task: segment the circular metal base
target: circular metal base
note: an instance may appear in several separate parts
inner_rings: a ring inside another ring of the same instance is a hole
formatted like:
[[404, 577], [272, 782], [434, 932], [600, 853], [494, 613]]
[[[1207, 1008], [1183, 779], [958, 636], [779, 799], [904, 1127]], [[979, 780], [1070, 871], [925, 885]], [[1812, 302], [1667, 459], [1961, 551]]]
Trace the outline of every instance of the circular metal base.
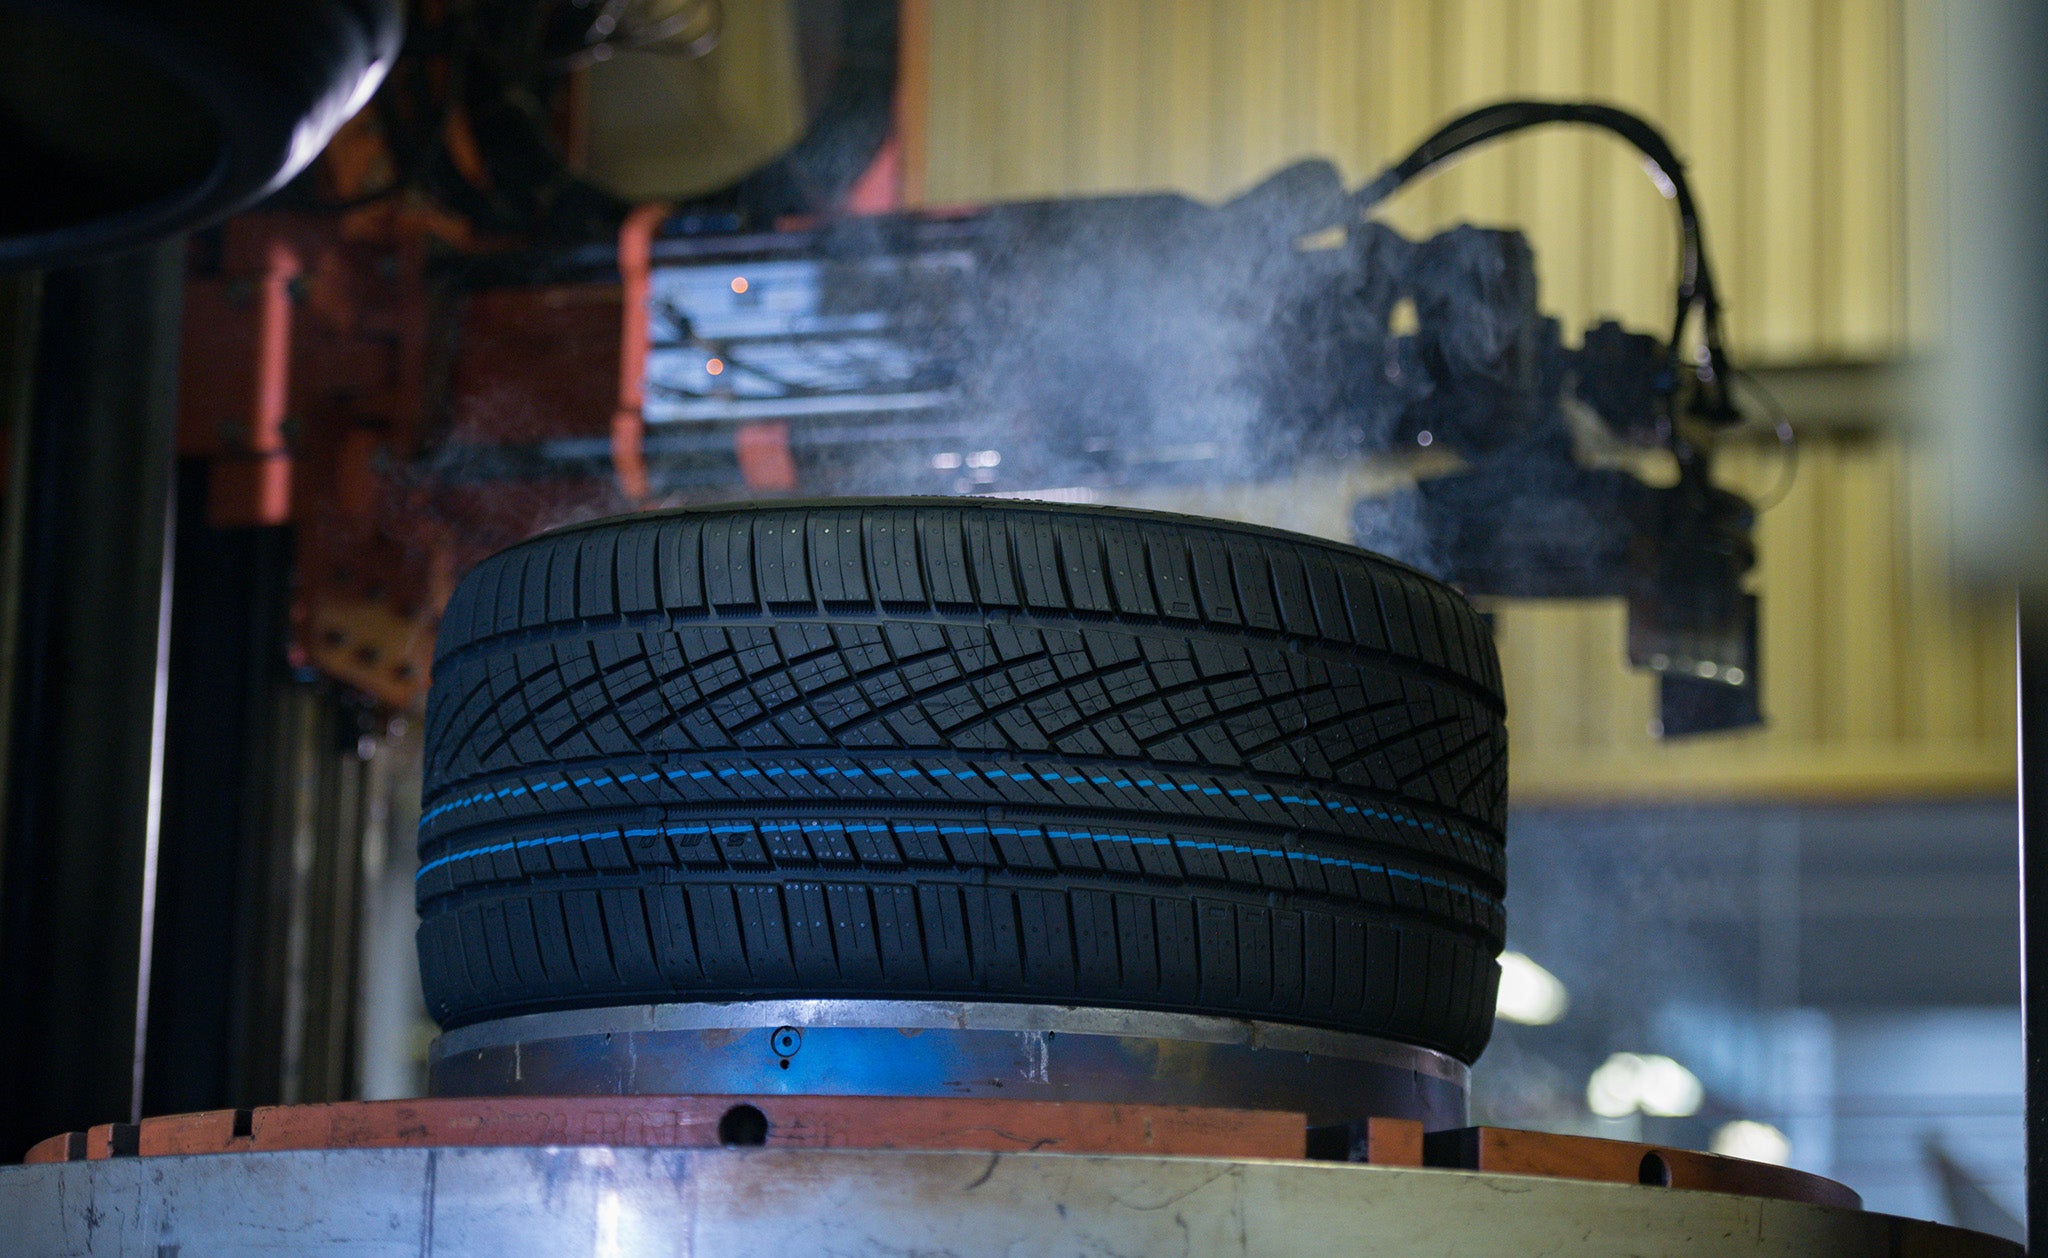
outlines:
[[439, 1037], [430, 1053], [430, 1093], [435, 1096], [698, 1094], [788, 1094], [994, 1097], [1281, 1110], [1306, 1114], [1311, 1125], [1369, 1117], [1418, 1119], [1431, 1131], [1465, 1125], [1468, 1067], [1443, 1053], [1370, 1037], [1273, 1023], [1117, 1009], [989, 1003], [894, 1001], [780, 1001], [634, 1006], [521, 1016], [461, 1028]]
[[1034, 1153], [501, 1147], [370, 1149], [137, 1158], [0, 1168], [0, 1210], [11, 1255], [231, 1254], [580, 1255], [1001, 1253], [1015, 1255], [1102, 1253], [1307, 1256], [1333, 1254], [1482, 1257], [1533, 1254], [1865, 1258], [1934, 1253], [1956, 1258], [2021, 1258], [2019, 1246], [1970, 1232], [1847, 1209], [1726, 1194], [1534, 1177], [1292, 1161]]

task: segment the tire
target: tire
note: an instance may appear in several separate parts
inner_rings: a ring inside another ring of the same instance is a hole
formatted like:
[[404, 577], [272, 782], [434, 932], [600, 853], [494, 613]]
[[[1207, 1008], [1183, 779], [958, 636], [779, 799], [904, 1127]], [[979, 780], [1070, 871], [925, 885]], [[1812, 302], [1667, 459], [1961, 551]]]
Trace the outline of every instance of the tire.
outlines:
[[400, 53], [403, 6], [393, 0], [9, 0], [0, 4], [0, 181], [10, 194], [0, 217], [0, 271], [76, 264], [198, 230], [275, 192], [301, 171], [373, 93]]
[[959, 500], [891, 500], [689, 510], [595, 522], [535, 538], [482, 562], [456, 588], [441, 627], [427, 719], [418, 937], [428, 1007], [447, 1028], [522, 1012], [647, 1002], [817, 997], [999, 1000], [1157, 1009], [1298, 1023], [1384, 1036], [1474, 1059], [1490, 1033], [1502, 932], [1506, 742], [1496, 654], [1483, 622], [1462, 597], [1432, 579], [1361, 550], [1276, 531], [1153, 513]]

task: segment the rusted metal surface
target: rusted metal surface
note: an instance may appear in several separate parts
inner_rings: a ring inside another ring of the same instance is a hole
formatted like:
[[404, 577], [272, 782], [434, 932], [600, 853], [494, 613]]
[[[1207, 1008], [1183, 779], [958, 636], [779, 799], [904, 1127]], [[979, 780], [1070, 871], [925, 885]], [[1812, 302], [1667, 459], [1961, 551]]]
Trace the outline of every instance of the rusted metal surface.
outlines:
[[1425, 1143], [1425, 1160], [1430, 1166], [1497, 1173], [1647, 1185], [1743, 1195], [1852, 1209], [1862, 1206], [1858, 1193], [1835, 1181], [1789, 1168], [1683, 1149], [1597, 1138], [1484, 1127], [1429, 1133]]
[[1838, 1182], [1791, 1169], [1679, 1149], [1594, 1138], [1476, 1127], [1425, 1134], [1422, 1122], [1378, 1117], [1352, 1122], [1334, 1144], [1297, 1112], [1176, 1106], [972, 1098], [763, 1095], [520, 1096], [333, 1103], [172, 1115], [51, 1137], [29, 1151], [29, 1165], [115, 1158], [344, 1149], [566, 1145], [626, 1148], [706, 1148], [746, 1146], [799, 1149], [954, 1150], [1229, 1158], [1322, 1159], [1365, 1164], [1673, 1188], [1857, 1210], [1861, 1198]]
[[714, 1148], [731, 1145], [813, 1149], [1028, 1151], [1165, 1156], [1302, 1158], [1307, 1127], [1301, 1114], [1206, 1108], [973, 1099], [753, 1096], [645, 1096], [641, 1097], [532, 1097], [354, 1102], [206, 1112], [146, 1119], [139, 1125], [109, 1124], [43, 1141], [25, 1159], [33, 1165], [73, 1160], [321, 1149], [578, 1145], [630, 1148]]
[[1364, 1161], [1373, 1165], [1419, 1167], [1424, 1165], [1424, 1132], [1422, 1123], [1414, 1120], [1394, 1118], [1377, 1118], [1365, 1120]]

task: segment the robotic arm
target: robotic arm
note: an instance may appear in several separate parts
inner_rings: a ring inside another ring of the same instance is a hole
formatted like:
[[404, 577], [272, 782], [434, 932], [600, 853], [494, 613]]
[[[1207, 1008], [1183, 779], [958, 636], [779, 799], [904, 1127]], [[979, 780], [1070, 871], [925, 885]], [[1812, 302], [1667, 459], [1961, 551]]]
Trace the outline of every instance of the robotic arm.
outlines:
[[[1038, 493], [1057, 486], [1114, 498], [1119, 489], [1287, 478], [1315, 465], [1405, 458], [1418, 472], [1412, 488], [1357, 504], [1355, 539], [1480, 595], [1626, 599], [1631, 662], [1659, 676], [1665, 735], [1730, 728], [1757, 722], [1756, 600], [1743, 587], [1754, 561], [1752, 505], [1711, 482], [1712, 441], [1737, 421], [1711, 269], [1685, 175], [1666, 142], [1643, 120], [1608, 106], [1503, 102], [1454, 120], [1361, 190], [1347, 190], [1328, 162], [1301, 162], [1220, 207], [1166, 194], [996, 205], [969, 212], [845, 218], [800, 231], [746, 232], [733, 224], [679, 219], [651, 243], [643, 450], [652, 494], [672, 502], [776, 489], [812, 494]], [[1670, 333], [1663, 339], [1602, 322], [1571, 345], [1539, 306], [1535, 259], [1520, 233], [1460, 226], [1417, 242], [1366, 216], [1391, 194], [1477, 144], [1550, 123], [1602, 126], [1636, 146], [1679, 213], [1680, 259]], [[606, 439], [567, 437], [516, 450], [441, 450], [441, 468], [490, 476], [603, 476], [611, 447]], [[791, 475], [768, 487], [748, 473], [745, 454], [768, 440]], [[547, 280], [574, 279], [577, 254], [546, 257]], [[612, 257], [580, 263], [602, 280]]]
[[[1577, 350], [1559, 346], [1556, 323], [1536, 313], [1530, 252], [1518, 235], [1458, 227], [1403, 255], [1393, 269], [1415, 305], [1419, 330], [1393, 345], [1385, 360], [1403, 380], [1422, 378], [1390, 427], [1393, 442], [1446, 440], [1466, 457], [1462, 471], [1419, 482], [1412, 494], [1359, 504], [1359, 537], [1475, 593], [1535, 597], [1622, 597], [1629, 603], [1629, 659], [1658, 674], [1665, 735], [1732, 728], [1758, 722], [1757, 604], [1742, 586], [1754, 562], [1754, 508], [1710, 480], [1713, 435], [1741, 421], [1729, 391], [1732, 372], [1722, 342], [1719, 304], [1693, 199], [1681, 165], [1662, 136], [1640, 118], [1607, 106], [1511, 101], [1484, 107], [1449, 123], [1357, 193], [1365, 211], [1460, 152], [1533, 126], [1586, 124], [1612, 131], [1642, 152], [1647, 169], [1678, 211], [1680, 261], [1670, 338], [1662, 343], [1607, 322], [1586, 331]], [[1622, 470], [1586, 466], [1574, 441], [1590, 426], [1622, 445], [1668, 450], [1677, 469], [1676, 483], [1658, 486]], [[1684, 354], [1686, 332], [1696, 314], [1701, 330], [1696, 354]]]

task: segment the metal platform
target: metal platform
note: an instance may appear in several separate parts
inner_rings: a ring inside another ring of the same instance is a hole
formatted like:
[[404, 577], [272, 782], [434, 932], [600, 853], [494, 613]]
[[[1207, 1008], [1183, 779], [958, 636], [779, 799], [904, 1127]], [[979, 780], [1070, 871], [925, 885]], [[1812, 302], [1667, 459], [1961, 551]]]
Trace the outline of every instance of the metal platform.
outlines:
[[1311, 1129], [1299, 1113], [1005, 1098], [758, 1095], [449, 1098], [320, 1104], [172, 1115], [53, 1136], [32, 1148], [23, 1167], [0, 1169], [0, 1219], [10, 1254], [559, 1254], [566, 1255], [995, 1253], [1383, 1254], [1691, 1254], [2013, 1258], [2014, 1246], [1952, 1229], [1867, 1214], [1847, 1187], [1805, 1172], [1681, 1149], [1484, 1127], [1425, 1133], [1419, 1120], [1391, 1117]]
[[2017, 1258], [2018, 1246], [1959, 1230], [1834, 1207], [1738, 1195], [1524, 1176], [1295, 1161], [1039, 1153], [744, 1149], [499, 1147], [365, 1149], [119, 1158], [0, 1169], [0, 1214], [14, 1255], [198, 1255], [605, 1255], [1001, 1253], [1005, 1254], [1398, 1255], [1728, 1255], [1812, 1258]]
[[1263, 1022], [1128, 1010], [995, 1003], [820, 1000], [618, 1007], [515, 1017], [461, 1028], [439, 1037], [430, 1053], [430, 1094], [437, 1096], [748, 1094], [977, 1097], [1224, 1107], [1295, 1112], [1317, 1125], [1371, 1117], [1413, 1118], [1432, 1130], [1462, 1127], [1467, 1117], [1467, 1066], [1445, 1054], [1373, 1037]]

